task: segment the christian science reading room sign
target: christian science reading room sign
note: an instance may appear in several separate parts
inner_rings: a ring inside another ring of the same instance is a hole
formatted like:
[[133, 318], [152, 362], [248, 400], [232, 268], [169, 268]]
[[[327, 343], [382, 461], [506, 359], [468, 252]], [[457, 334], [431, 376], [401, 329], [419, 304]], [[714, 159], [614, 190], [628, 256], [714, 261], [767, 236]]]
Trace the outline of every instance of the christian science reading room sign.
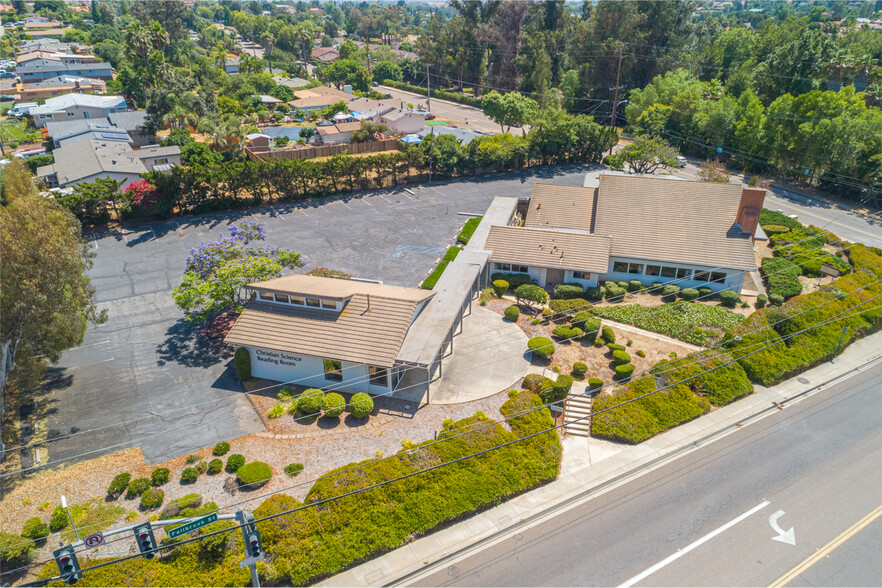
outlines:
[[272, 351], [266, 351], [257, 349], [259, 350], [255, 350], [257, 362], [258, 361], [264, 362], [279, 366], [284, 366], [295, 367], [298, 363], [302, 361], [302, 358], [294, 355]]

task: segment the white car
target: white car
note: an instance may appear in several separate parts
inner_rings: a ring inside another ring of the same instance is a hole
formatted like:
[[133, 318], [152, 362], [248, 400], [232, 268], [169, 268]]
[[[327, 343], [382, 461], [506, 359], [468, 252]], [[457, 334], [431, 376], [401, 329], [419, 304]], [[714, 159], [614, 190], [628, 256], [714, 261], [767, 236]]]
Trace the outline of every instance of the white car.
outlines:
[[685, 167], [687, 163], [687, 159], [685, 157], [681, 156], [678, 155], [676, 158], [678, 166], [681, 168]]

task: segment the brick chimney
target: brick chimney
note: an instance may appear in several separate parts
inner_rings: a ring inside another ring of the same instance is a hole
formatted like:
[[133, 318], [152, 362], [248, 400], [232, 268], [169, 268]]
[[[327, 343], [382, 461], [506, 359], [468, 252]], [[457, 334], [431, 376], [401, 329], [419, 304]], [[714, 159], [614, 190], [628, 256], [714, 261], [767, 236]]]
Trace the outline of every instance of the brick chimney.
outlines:
[[766, 190], [762, 188], [748, 188], [746, 187], [742, 189], [742, 193], [735, 221], [741, 228], [742, 234], [753, 237], [759, 220], [759, 216], [763, 206]]

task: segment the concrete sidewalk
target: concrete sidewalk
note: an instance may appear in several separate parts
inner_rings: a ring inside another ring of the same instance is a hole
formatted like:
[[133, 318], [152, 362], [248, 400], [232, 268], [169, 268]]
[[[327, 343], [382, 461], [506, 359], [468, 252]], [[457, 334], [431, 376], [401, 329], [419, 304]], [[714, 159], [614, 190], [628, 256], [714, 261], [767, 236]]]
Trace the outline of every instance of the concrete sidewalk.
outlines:
[[[868, 362], [882, 358], [882, 333], [877, 333], [853, 344], [834, 361], [819, 366], [772, 388], [757, 386], [754, 394], [695, 420], [670, 430], [636, 446], [616, 444], [589, 438], [565, 442], [561, 473], [556, 481], [514, 498], [498, 506], [431, 534], [324, 581], [319, 585], [332, 586], [370, 586], [390, 584], [442, 558], [506, 530], [529, 517], [535, 517], [531, 524], [539, 523], [544, 512], [593, 488], [592, 496], [624, 483], [665, 463], [665, 457], [676, 452], [680, 455], [710, 435], [728, 428], [723, 434], [736, 430], [732, 426], [756, 415], [781, 402], [809, 391], [822, 390], [834, 380], [851, 372]], [[612, 483], [603, 488], [597, 488], [606, 482]]]

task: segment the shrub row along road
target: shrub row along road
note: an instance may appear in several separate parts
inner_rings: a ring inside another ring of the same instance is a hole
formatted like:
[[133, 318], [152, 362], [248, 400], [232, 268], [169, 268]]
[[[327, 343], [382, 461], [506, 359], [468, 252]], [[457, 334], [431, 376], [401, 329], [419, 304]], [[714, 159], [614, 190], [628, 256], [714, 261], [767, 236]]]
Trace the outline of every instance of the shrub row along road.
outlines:
[[498, 586], [651, 586], [767, 586], [781, 578], [789, 585], [878, 586], [882, 571], [877, 554], [882, 553], [882, 421], [882, 363], [607, 493], [420, 579], [419, 585]]

